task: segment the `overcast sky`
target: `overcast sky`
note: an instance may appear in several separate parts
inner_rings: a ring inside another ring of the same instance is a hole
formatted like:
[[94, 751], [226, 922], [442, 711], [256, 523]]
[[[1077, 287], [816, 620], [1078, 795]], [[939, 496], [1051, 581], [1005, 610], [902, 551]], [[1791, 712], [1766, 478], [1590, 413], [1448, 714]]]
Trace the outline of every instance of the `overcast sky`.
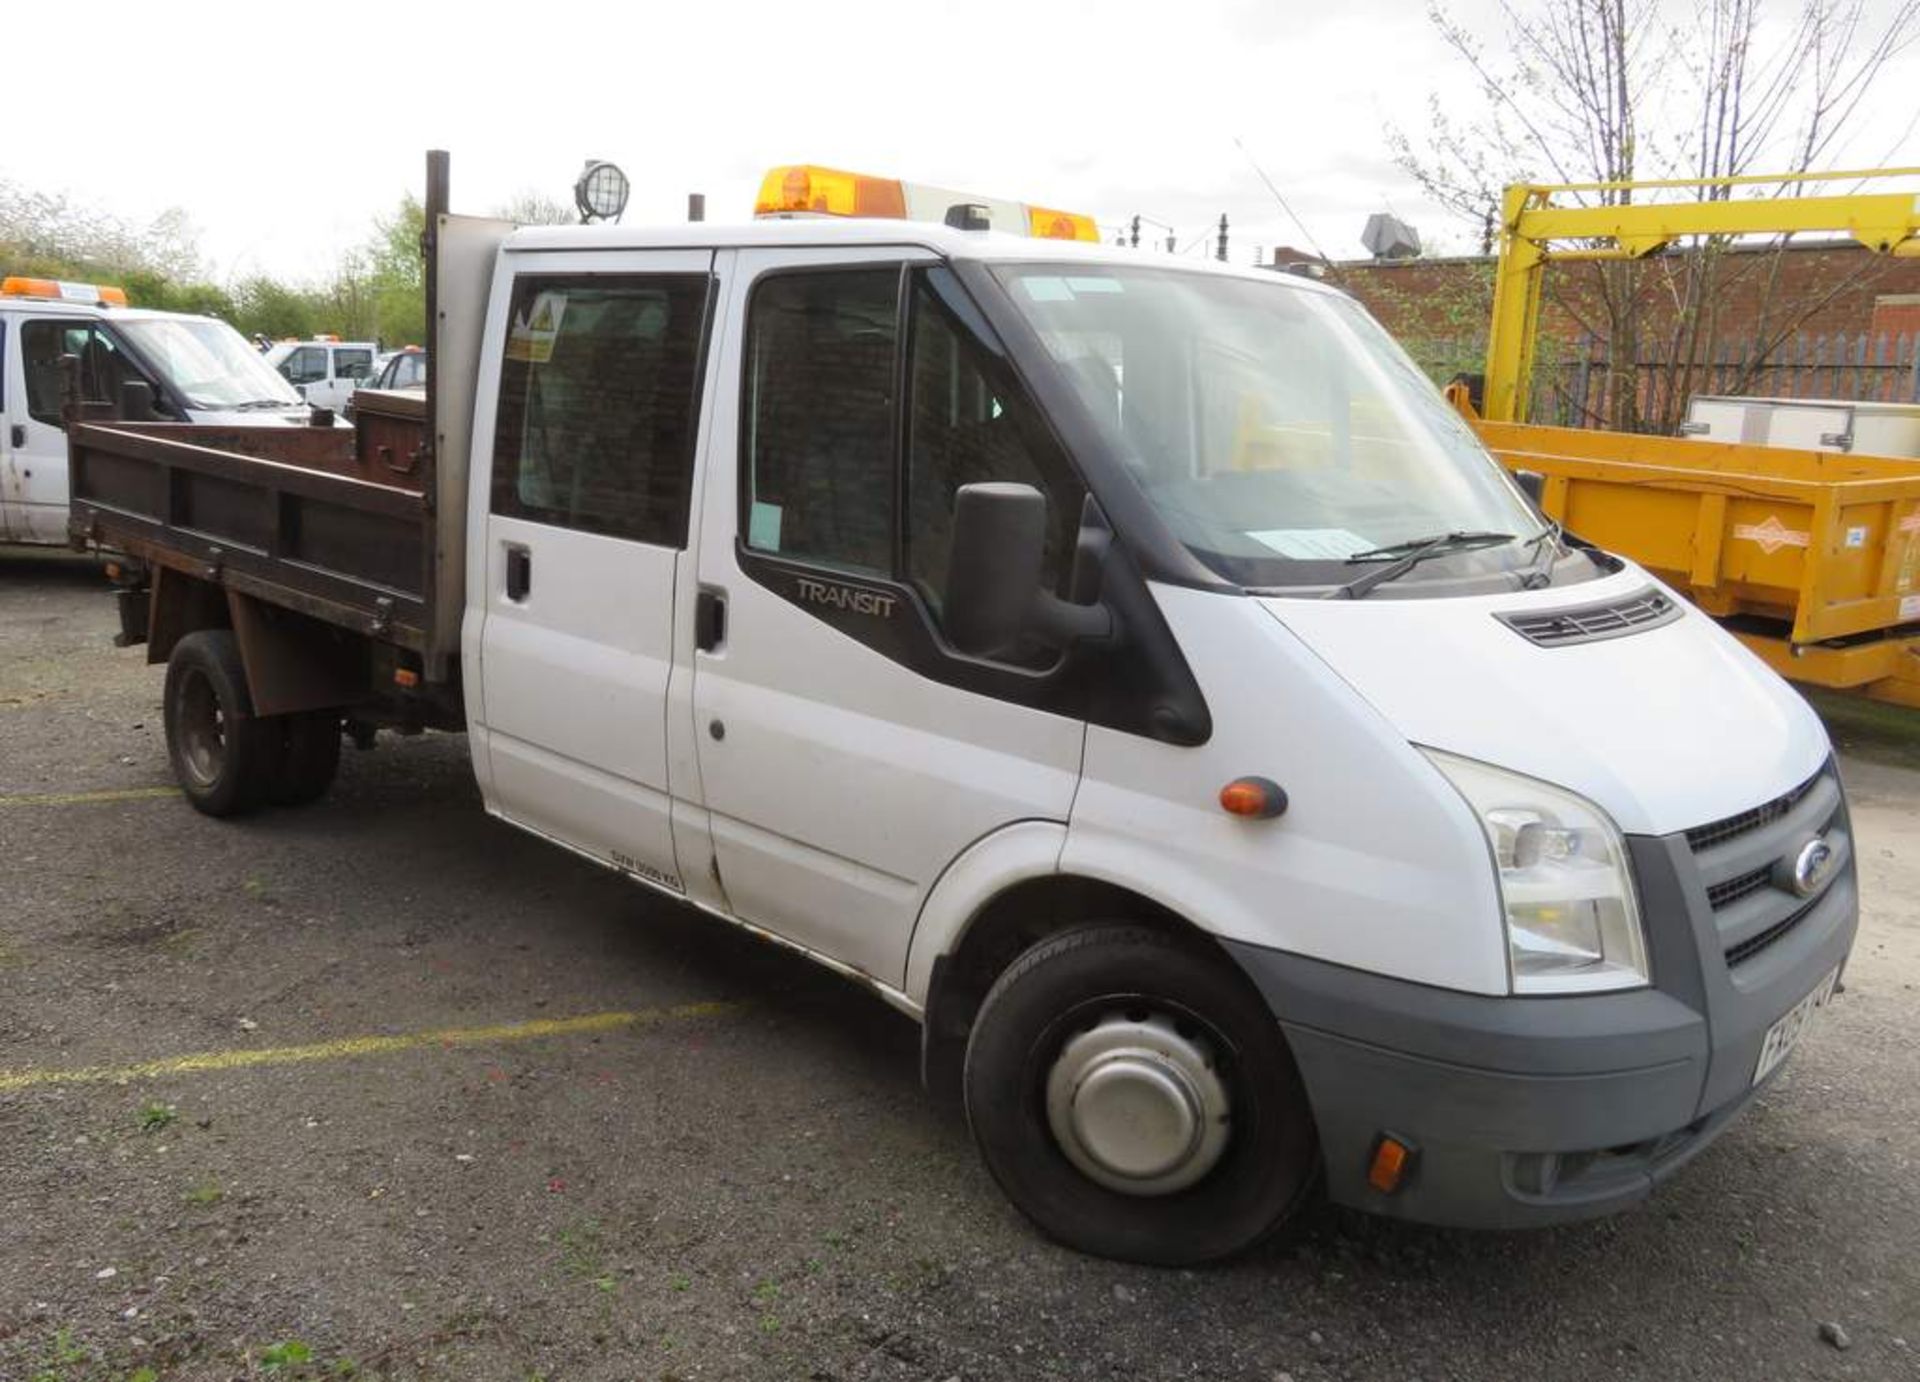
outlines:
[[[1423, 129], [1429, 92], [1470, 115], [1476, 90], [1435, 36], [1421, 0], [1104, 0], [976, 0], [966, 5], [899, 0], [677, 0], [670, 4], [310, 3], [294, 7], [249, 0], [92, 1], [41, 7], [7, 63], [10, 116], [0, 176], [143, 220], [172, 205], [187, 210], [216, 279], [262, 270], [301, 278], [321, 275], [421, 178], [426, 147], [452, 150], [455, 209], [486, 213], [525, 189], [565, 200], [583, 158], [614, 159], [635, 181], [628, 222], [680, 219], [689, 190], [707, 193], [710, 219], [744, 219], [763, 170], [787, 162], [820, 162], [1093, 213], [1110, 231], [1135, 211], [1176, 225], [1184, 247], [1224, 211], [1232, 221], [1232, 257], [1312, 239], [1333, 256], [1355, 256], [1367, 213], [1390, 208], [1419, 228], [1432, 249], [1469, 247], [1473, 233], [1428, 204], [1391, 161], [1383, 131], [1389, 123]], [[1920, 148], [1890, 149], [1915, 113], [1920, 53], [1888, 73], [1848, 158], [1920, 163]], [[1238, 136], [1309, 228], [1288, 221], [1234, 141]], [[1495, 0], [1451, 0], [1456, 15], [1484, 23]]]

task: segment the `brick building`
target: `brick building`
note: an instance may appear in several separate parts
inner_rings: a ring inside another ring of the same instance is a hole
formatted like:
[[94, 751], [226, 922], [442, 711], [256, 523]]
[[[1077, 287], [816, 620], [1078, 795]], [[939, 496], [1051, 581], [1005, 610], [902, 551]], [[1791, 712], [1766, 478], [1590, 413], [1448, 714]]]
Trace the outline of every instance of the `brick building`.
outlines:
[[[1850, 241], [1792, 243], [1784, 249], [1735, 247], [1723, 255], [1716, 276], [1720, 340], [1750, 339], [1764, 311], [1770, 334], [1788, 326], [1807, 333], [1895, 335], [1920, 333], [1920, 260], [1877, 255]], [[1326, 277], [1358, 298], [1404, 342], [1484, 341], [1491, 310], [1494, 260], [1483, 255], [1382, 261], [1346, 261], [1326, 266]], [[1544, 339], [1572, 342], [1607, 329], [1598, 289], [1600, 264], [1562, 263], [1547, 266], [1540, 329]], [[1654, 257], [1638, 266], [1643, 335], [1656, 339], [1672, 330], [1674, 302], [1684, 281], [1679, 257]]]

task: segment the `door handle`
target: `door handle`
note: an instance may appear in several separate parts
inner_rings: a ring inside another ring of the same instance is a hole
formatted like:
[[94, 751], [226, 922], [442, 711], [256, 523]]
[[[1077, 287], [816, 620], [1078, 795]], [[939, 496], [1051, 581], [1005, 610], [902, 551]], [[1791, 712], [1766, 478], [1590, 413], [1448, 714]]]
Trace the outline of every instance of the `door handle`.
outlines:
[[724, 642], [726, 631], [726, 598], [724, 592], [702, 588], [696, 596], [695, 625], [696, 646], [701, 652], [716, 652]]
[[509, 546], [506, 550], [505, 592], [508, 599], [515, 602], [523, 602], [530, 592], [531, 580], [531, 554], [528, 548], [521, 546]]
[[11, 424], [10, 433], [11, 444], [15, 449], [24, 448], [27, 441], [26, 425], [19, 423]]

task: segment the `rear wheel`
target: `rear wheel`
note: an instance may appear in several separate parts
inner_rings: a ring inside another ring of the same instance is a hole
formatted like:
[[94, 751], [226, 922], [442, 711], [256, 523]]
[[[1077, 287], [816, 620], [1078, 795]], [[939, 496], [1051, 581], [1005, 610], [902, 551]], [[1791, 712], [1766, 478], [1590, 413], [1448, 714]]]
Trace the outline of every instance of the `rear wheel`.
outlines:
[[336, 776], [341, 755], [342, 721], [339, 712], [327, 710], [271, 717], [279, 740], [279, 756], [269, 793], [272, 803], [279, 805], [303, 805], [323, 796]]
[[1276, 1020], [1245, 977], [1199, 946], [1147, 927], [1107, 924], [1067, 932], [1038, 942], [1001, 975], [984, 1001], [969, 1041], [964, 1080], [969, 1121], [988, 1168], [1015, 1204], [1049, 1235], [1076, 1249], [1108, 1257], [1166, 1265], [1194, 1264], [1238, 1252], [1280, 1226], [1300, 1203], [1316, 1169], [1316, 1139], [1303, 1086]]
[[169, 658], [164, 697], [164, 720], [170, 760], [177, 780], [191, 804], [206, 814], [225, 817], [250, 811], [264, 800], [280, 756], [277, 735], [270, 721], [255, 717], [237, 644], [230, 629], [207, 629], [188, 634], [176, 644]]

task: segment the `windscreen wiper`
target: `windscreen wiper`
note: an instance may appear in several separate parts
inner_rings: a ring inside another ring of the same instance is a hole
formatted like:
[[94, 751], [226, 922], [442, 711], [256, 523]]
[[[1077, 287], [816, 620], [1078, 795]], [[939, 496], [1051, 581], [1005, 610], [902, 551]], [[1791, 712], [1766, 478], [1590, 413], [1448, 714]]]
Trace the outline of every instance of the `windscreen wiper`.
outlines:
[[[1562, 551], [1561, 540], [1564, 526], [1557, 521], [1550, 520], [1540, 533], [1525, 541], [1524, 546], [1535, 548], [1535, 554], [1521, 580], [1522, 589], [1531, 590], [1551, 586], [1553, 565]], [[1541, 559], [1545, 555], [1544, 566]]]
[[1516, 534], [1487, 531], [1452, 531], [1447, 533], [1395, 543], [1353, 554], [1345, 559], [1348, 563], [1387, 561], [1384, 565], [1332, 590], [1324, 598], [1359, 599], [1378, 586], [1403, 576], [1425, 560], [1450, 553], [1500, 545], [1517, 540]]

